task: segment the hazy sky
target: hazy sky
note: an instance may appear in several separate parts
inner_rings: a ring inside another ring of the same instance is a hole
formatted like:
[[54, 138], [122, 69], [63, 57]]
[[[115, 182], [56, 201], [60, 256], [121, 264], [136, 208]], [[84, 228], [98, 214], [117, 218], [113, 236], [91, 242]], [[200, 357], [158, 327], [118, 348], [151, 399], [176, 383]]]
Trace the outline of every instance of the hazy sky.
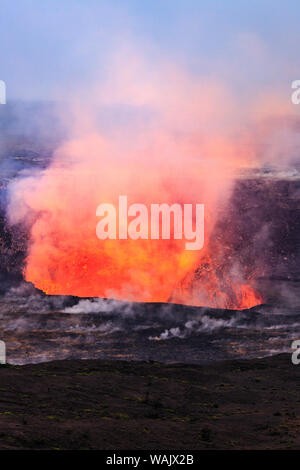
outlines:
[[8, 99], [48, 99], [61, 98], [69, 88], [85, 86], [90, 80], [99, 79], [112, 53], [129, 44], [153, 63], [161, 58], [190, 69], [192, 73], [201, 74], [226, 81], [232, 86], [242, 90], [261, 89], [270, 86], [290, 92], [290, 82], [300, 77], [299, 43], [300, 35], [300, 6], [298, 0], [112, 0], [0, 0], [0, 43], [1, 47], [0, 78], [6, 82]]

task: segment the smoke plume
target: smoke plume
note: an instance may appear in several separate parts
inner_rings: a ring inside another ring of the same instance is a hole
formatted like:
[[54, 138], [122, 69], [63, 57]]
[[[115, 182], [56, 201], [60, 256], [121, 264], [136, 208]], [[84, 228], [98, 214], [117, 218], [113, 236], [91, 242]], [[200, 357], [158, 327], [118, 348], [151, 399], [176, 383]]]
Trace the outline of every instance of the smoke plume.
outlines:
[[[239, 104], [239, 98], [222, 83], [205, 76], [195, 75], [171, 63], [160, 60], [153, 65], [140, 54], [126, 48], [115, 56], [106, 70], [106, 77], [95, 83], [89, 83], [87, 89], [70, 97], [71, 105], [64, 114], [65, 125], [68, 129], [68, 137], [55, 151], [51, 162], [46, 169], [27, 172], [12, 182], [9, 189], [10, 199], [8, 213], [11, 224], [25, 224], [31, 233], [24, 274], [25, 278], [47, 294], [74, 295], [84, 297], [107, 297], [121, 300], [166, 302], [177, 301], [187, 304], [243, 308], [260, 303], [262, 299], [249, 282], [243, 266], [236, 262], [220, 275], [220, 263], [216, 261], [216, 254], [226, 260], [226, 249], [219, 240], [216, 252], [212, 251], [210, 242], [213, 230], [221, 214], [226, 210], [236, 176], [245, 168], [257, 165], [258, 143], [268, 131], [260, 129], [259, 139], [255, 139], [251, 124]], [[205, 245], [203, 250], [196, 252], [185, 251], [185, 240], [98, 240], [95, 231], [97, 221], [95, 210], [100, 203], [111, 203], [117, 206], [118, 195], [127, 195], [129, 203], [142, 203], [148, 206], [153, 203], [205, 204]], [[199, 274], [195, 284], [195, 272]]]

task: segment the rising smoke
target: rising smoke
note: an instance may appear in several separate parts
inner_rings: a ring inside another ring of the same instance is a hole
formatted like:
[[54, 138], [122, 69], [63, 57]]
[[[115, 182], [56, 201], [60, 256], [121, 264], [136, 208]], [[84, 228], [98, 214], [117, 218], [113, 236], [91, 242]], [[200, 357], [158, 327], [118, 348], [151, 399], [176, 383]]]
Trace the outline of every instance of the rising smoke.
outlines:
[[[100, 84], [91, 83], [83, 93], [71, 98], [71, 112], [65, 113], [64, 120], [69, 131], [67, 139], [55, 150], [51, 163], [44, 169], [25, 173], [10, 184], [8, 212], [10, 224], [28, 224], [30, 235], [24, 277], [47, 294], [74, 295], [85, 297], [104, 297], [132, 301], [178, 301], [187, 304], [242, 308], [257, 304], [263, 300], [239, 260], [232, 260], [228, 269], [223, 267], [228, 252], [220, 239], [212, 251], [210, 242], [214, 228], [220, 217], [227, 209], [235, 179], [245, 168], [261, 165], [260, 151], [265, 142], [273, 136], [274, 125], [255, 124], [239, 103], [239, 96], [231, 91], [224, 83], [201, 75], [196, 76], [184, 69], [161, 59], [153, 65], [142, 55], [127, 48], [113, 57]], [[182, 240], [125, 240], [98, 240], [95, 233], [96, 222], [95, 211], [100, 202], [115, 203], [121, 194], [127, 195], [130, 203], [204, 203], [206, 212], [205, 229], [205, 248], [197, 253], [186, 252]], [[268, 161], [280, 159], [286, 146], [268, 146], [268, 152], [264, 153]], [[277, 113], [285, 114], [281, 103], [275, 100]], [[294, 149], [293, 137], [289, 136], [288, 145]], [[264, 111], [265, 102], [256, 104]]]

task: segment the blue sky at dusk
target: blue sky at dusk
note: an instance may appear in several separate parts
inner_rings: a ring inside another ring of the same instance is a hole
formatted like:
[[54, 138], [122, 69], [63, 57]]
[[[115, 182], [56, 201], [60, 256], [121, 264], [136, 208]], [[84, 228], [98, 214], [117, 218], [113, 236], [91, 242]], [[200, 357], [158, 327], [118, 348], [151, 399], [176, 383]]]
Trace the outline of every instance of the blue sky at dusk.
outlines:
[[244, 92], [253, 89], [263, 90], [269, 86], [289, 92], [290, 82], [300, 77], [299, 36], [300, 5], [296, 0], [281, 1], [275, 0], [197, 0], [151, 0], [114, 0], [110, 1], [92, 0], [0, 0], [0, 41], [1, 47], [0, 78], [6, 82], [8, 98], [18, 99], [56, 99], [72, 86], [83, 86], [91, 80], [99, 79], [112, 53], [128, 43], [155, 66], [155, 61], [163, 59], [189, 69], [193, 73], [224, 81]]

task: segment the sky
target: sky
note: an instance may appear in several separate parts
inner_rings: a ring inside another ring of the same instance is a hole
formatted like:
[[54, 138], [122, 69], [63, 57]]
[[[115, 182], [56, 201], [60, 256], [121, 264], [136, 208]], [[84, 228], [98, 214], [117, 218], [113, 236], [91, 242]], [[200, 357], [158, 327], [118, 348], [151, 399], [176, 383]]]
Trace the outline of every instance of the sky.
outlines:
[[92, 81], [101, 81], [111, 58], [116, 53], [125, 54], [128, 49], [135, 50], [155, 67], [155, 63], [164, 60], [187, 69], [193, 74], [223, 81], [243, 95], [250, 96], [252, 92], [262, 93], [270, 87], [277, 89], [289, 96], [291, 81], [300, 78], [299, 35], [300, 8], [297, 0], [194, 0], [113, 0], [109, 1], [95, 0], [0, 0], [0, 79], [6, 82], [8, 99], [37, 100], [48, 100], [63, 99], [66, 94], [88, 86]]
[[[294, 165], [300, 149], [299, 124], [288, 118], [291, 110], [299, 114], [300, 108], [291, 104], [291, 82], [300, 78], [299, 49], [299, 0], [73, 0], [0, 0], [0, 79], [6, 82], [8, 100], [23, 100], [30, 110], [20, 114], [20, 130], [34, 115], [34, 135], [46, 129], [53, 137], [56, 147], [51, 162], [45, 170], [25, 173], [10, 185], [8, 211], [11, 223], [33, 223], [25, 278], [46, 293], [109, 297], [134, 300], [168, 301], [177, 285], [199, 265], [198, 254], [190, 258], [180, 243], [170, 244], [167, 252], [155, 244], [128, 245], [105, 243], [100, 246], [95, 235], [97, 205], [103, 202], [114, 203], [119, 195], [126, 195], [134, 203], [204, 203], [206, 208], [205, 238], [211, 237], [219, 214], [230, 200], [234, 177], [244, 169], [273, 165]], [[56, 134], [37, 106], [28, 105], [33, 100], [63, 102], [58, 111], [67, 130], [62, 143], [56, 141]], [[238, 261], [230, 266], [235, 284], [240, 285], [242, 298], [245, 278]], [[184, 299], [189, 305], [211, 305], [206, 298]], [[207, 261], [211, 264], [209, 251]]]

